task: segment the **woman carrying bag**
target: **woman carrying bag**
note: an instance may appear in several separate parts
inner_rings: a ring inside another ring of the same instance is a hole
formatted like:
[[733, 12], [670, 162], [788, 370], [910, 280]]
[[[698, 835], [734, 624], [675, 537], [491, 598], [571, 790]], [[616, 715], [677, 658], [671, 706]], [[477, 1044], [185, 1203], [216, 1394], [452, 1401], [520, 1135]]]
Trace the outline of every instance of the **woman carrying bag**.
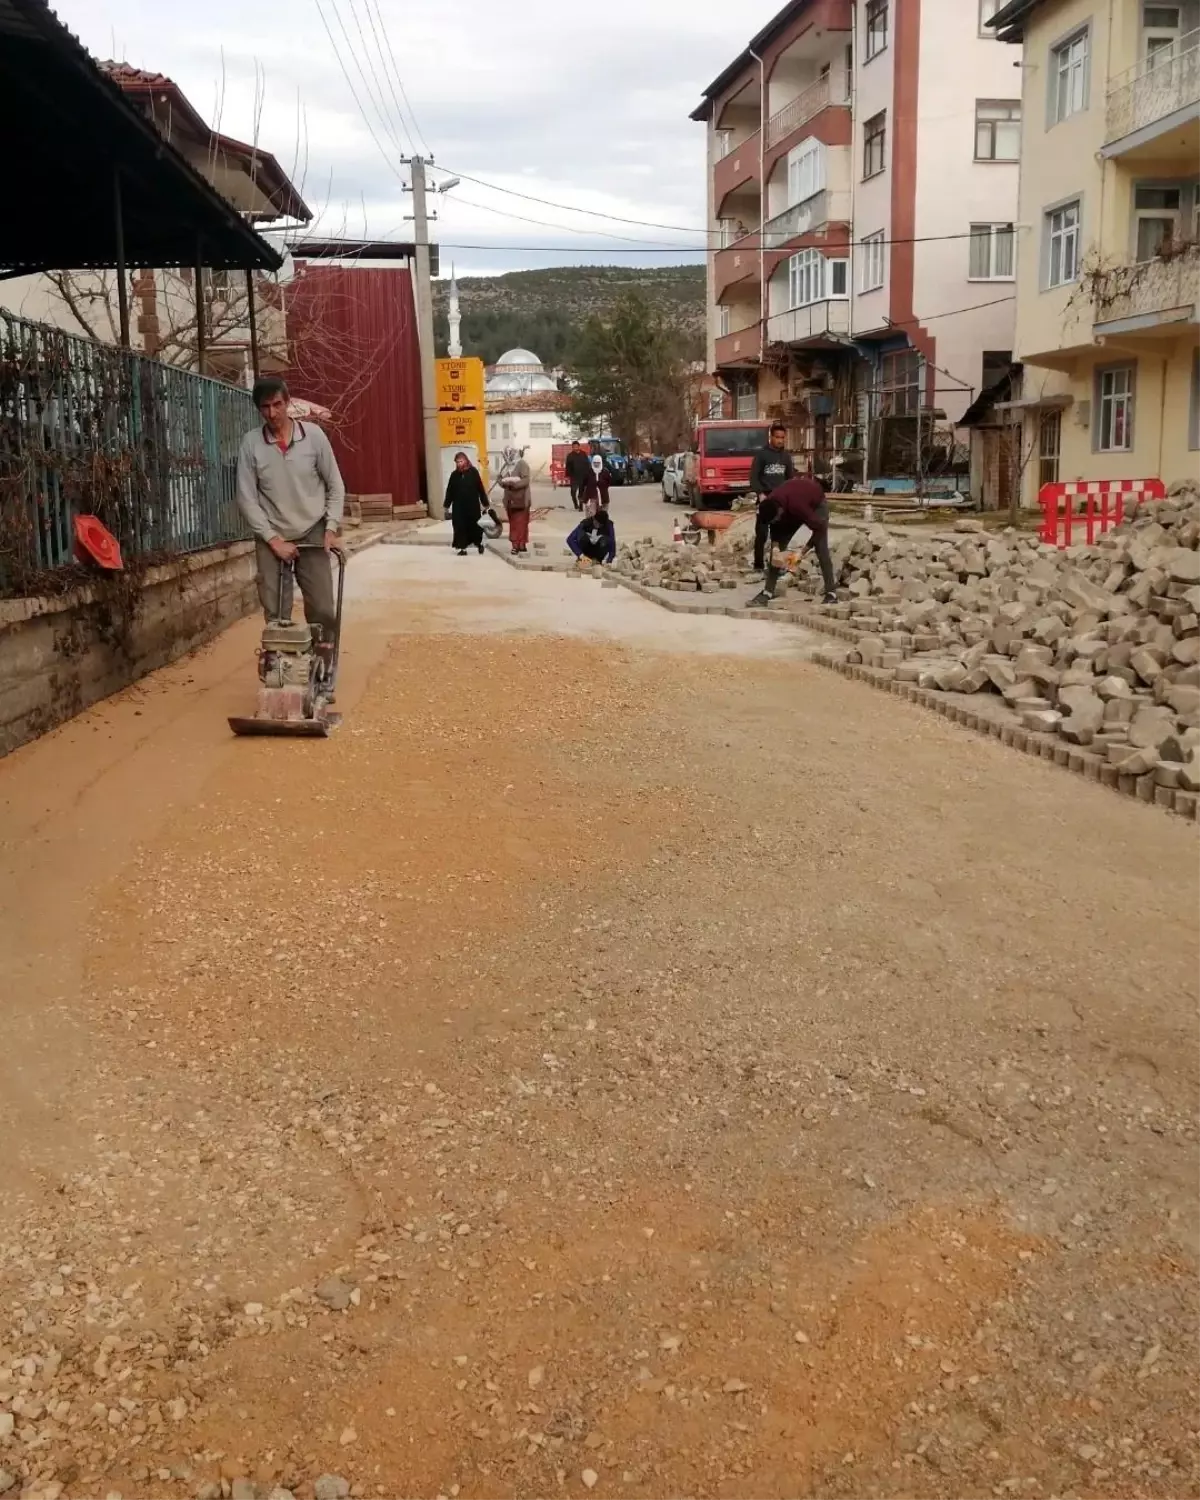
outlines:
[[485, 548], [480, 519], [488, 509], [488, 496], [478, 469], [472, 465], [466, 453], [460, 451], [455, 456], [455, 468], [448, 481], [445, 498], [445, 514], [452, 522], [453, 531], [452, 544], [459, 556], [466, 555], [469, 548], [475, 546], [481, 555]]
[[503, 494], [513, 556], [527, 553], [531, 512], [531, 469], [516, 448], [505, 449], [499, 481]]

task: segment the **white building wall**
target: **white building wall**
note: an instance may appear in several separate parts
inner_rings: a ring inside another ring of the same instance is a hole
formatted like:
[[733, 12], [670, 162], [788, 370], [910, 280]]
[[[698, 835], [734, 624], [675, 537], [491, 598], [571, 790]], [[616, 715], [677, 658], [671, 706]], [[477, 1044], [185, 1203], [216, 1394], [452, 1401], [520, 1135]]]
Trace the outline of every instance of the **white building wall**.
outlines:
[[[937, 239], [941, 236], [966, 236], [972, 223], [1015, 223], [1018, 218], [1018, 164], [975, 161], [975, 108], [977, 100], [1020, 100], [1022, 92], [1021, 50], [979, 33], [977, 0], [922, 0], [915, 219], [914, 314], [937, 340], [937, 364], [949, 374], [938, 374], [935, 402], [952, 420], [959, 417], [981, 385], [981, 352], [1014, 348], [1016, 280], [969, 280], [969, 239]], [[983, 302], [995, 305], [960, 313]]]
[[[853, 237], [857, 242], [882, 230], [886, 239], [891, 239], [892, 152], [895, 134], [894, 101], [894, 17], [886, 49], [867, 62], [864, 29], [864, 5], [855, 4], [853, 133], [850, 154]], [[890, 248], [885, 248], [883, 288], [861, 294], [862, 256], [856, 251], [853, 267], [852, 327], [856, 334], [884, 328], [890, 296]], [[883, 172], [863, 182], [864, 124], [881, 111], [887, 111], [887, 166]], [[973, 5], [975, 0], [957, 0], [962, 5]]]
[[508, 413], [487, 411], [487, 447], [491, 474], [497, 475], [502, 465], [504, 449], [509, 446], [524, 450], [524, 456], [530, 467], [534, 483], [549, 482], [553, 445], [569, 441], [577, 434], [560, 412], [523, 412]]

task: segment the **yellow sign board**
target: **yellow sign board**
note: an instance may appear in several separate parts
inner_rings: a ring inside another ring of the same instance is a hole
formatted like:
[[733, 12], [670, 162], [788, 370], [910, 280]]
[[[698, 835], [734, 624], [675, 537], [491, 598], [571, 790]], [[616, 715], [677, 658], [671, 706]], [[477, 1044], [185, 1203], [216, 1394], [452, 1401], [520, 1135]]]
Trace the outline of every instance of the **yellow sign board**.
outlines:
[[441, 446], [475, 444], [481, 454], [486, 452], [486, 413], [482, 410], [464, 410], [460, 411], [440, 411], [438, 417], [439, 439]]
[[437, 400], [439, 409], [453, 411], [468, 409], [484, 409], [484, 367], [482, 359], [471, 357], [456, 359], [444, 358], [436, 361]]

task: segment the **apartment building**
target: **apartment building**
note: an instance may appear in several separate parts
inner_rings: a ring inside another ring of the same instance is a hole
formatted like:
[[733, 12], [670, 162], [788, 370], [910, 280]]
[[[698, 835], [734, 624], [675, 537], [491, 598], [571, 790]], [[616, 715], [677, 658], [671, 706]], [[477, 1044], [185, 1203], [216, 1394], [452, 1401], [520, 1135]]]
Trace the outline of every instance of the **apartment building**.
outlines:
[[1159, 477], [1169, 482], [1200, 471], [1200, 0], [1166, 4], [1140, 0], [1009, 0], [991, 21], [1000, 38], [1023, 46], [1024, 76], [1017, 291], [1016, 355], [1023, 367], [1021, 399], [1013, 407], [1022, 424], [1022, 499], [1032, 505], [1042, 484], [1061, 480]]
[[836, 456], [850, 479], [904, 472], [905, 449], [890, 442], [888, 427], [912, 426], [920, 410], [953, 424], [985, 385], [1006, 369], [1012, 350], [1021, 91], [1020, 58], [988, 26], [997, 0], [792, 0], [759, 32], [707, 89], [692, 117], [708, 129], [709, 362], [730, 389], [738, 413], [785, 420], [795, 449], [820, 468]]

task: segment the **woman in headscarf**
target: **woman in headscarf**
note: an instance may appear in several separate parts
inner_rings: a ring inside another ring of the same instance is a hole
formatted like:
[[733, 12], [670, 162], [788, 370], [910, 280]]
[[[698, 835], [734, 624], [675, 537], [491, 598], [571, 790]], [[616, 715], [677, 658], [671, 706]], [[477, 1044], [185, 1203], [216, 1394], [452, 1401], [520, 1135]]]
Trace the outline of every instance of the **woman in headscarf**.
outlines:
[[617, 545], [615, 530], [608, 509], [594, 500], [587, 502], [585, 517], [567, 538], [566, 545], [576, 559], [578, 564], [593, 563], [607, 565], [615, 559]]
[[499, 482], [503, 493], [512, 553], [518, 555], [527, 552], [531, 511], [531, 469], [516, 448], [507, 448], [504, 452]]
[[586, 476], [583, 488], [582, 499], [585, 505], [590, 501], [607, 509], [611, 484], [611, 476], [602, 454], [594, 454], [590, 460], [591, 473]]
[[472, 545], [482, 554], [484, 550], [483, 536], [480, 524], [481, 517], [488, 507], [487, 493], [478, 469], [472, 465], [466, 453], [460, 451], [455, 456], [455, 468], [448, 481], [445, 498], [445, 515], [452, 521], [453, 531], [452, 545], [460, 556], [465, 555]]

